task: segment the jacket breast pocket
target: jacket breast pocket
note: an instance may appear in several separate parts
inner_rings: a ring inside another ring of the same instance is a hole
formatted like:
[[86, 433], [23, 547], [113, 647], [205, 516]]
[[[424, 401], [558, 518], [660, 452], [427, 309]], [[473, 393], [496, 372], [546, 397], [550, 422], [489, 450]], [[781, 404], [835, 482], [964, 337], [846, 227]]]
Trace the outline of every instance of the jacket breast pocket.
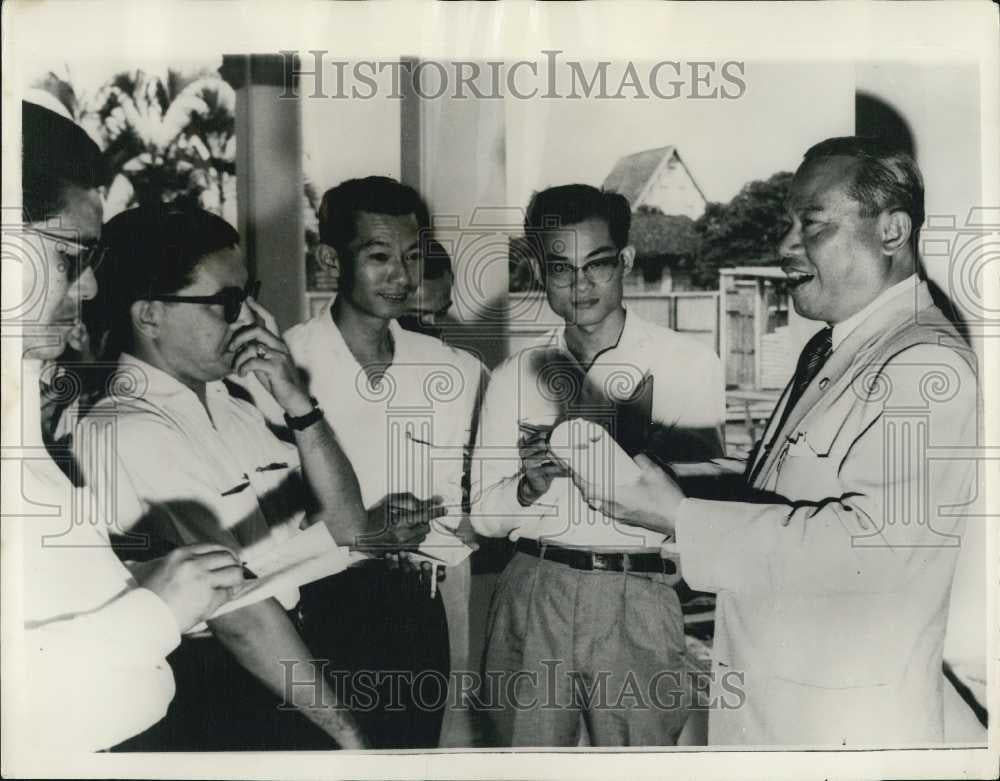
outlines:
[[786, 442], [778, 463], [775, 492], [794, 500], [803, 501], [818, 501], [840, 494], [837, 461], [831, 457], [829, 450], [822, 452], [823, 448], [817, 448], [806, 435], [799, 433], [794, 440]]

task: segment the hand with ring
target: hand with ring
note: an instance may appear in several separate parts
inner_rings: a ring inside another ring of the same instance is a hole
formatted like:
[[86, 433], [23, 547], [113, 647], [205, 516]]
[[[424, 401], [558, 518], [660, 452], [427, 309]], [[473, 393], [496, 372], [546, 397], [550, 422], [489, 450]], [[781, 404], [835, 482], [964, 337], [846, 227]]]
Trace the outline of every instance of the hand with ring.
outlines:
[[284, 341], [277, 333], [274, 318], [251, 297], [247, 297], [246, 305], [254, 315], [255, 323], [243, 326], [233, 334], [229, 342], [229, 349], [233, 355], [232, 364], [233, 372], [244, 378], [251, 370], [289, 416], [299, 417], [312, 411], [313, 405], [305, 385]]

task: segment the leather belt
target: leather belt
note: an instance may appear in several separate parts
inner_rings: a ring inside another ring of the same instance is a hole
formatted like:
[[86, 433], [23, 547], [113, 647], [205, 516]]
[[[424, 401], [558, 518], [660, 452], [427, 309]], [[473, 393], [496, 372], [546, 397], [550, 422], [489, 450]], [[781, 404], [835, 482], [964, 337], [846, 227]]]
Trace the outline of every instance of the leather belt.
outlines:
[[533, 539], [520, 538], [516, 544], [516, 550], [542, 559], [564, 564], [574, 569], [589, 571], [626, 572], [648, 573], [655, 572], [670, 575], [675, 574], [676, 566], [672, 560], [662, 558], [659, 553], [601, 553], [567, 548], [551, 544], [542, 545]]

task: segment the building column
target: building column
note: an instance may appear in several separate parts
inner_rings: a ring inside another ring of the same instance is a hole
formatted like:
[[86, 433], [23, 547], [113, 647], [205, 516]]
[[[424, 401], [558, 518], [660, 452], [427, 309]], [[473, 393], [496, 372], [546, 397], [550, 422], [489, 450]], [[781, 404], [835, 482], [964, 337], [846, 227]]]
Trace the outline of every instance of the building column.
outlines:
[[[446, 341], [474, 352], [491, 368], [508, 354], [507, 332], [509, 237], [521, 234], [523, 217], [520, 211], [507, 208], [505, 151], [506, 139], [504, 100], [473, 100], [450, 97], [423, 97], [410, 78], [401, 79], [401, 179], [418, 190], [429, 204], [436, 236], [451, 254], [455, 277], [453, 320], [443, 330]], [[412, 73], [418, 62], [409, 59], [406, 64]], [[425, 89], [433, 95], [435, 89], [428, 85]]]
[[225, 55], [219, 72], [236, 92], [236, 151], [238, 225], [250, 274], [262, 281], [261, 302], [276, 318], [283, 330], [305, 318], [305, 273], [303, 201], [301, 111], [299, 99], [292, 87], [292, 71], [280, 55], [254, 55]]

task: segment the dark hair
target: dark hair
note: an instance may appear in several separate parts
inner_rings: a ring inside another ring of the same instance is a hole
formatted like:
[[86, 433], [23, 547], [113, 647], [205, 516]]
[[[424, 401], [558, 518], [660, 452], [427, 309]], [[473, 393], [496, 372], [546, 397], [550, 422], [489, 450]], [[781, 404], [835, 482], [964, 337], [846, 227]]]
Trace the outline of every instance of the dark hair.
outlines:
[[851, 157], [857, 164], [853, 181], [847, 193], [861, 204], [863, 216], [872, 217], [887, 209], [897, 209], [907, 212], [912, 222], [911, 239], [915, 246], [917, 235], [925, 219], [924, 204], [924, 184], [919, 168], [909, 153], [878, 138], [855, 136], [829, 138], [816, 144], [806, 151], [803, 164], [830, 157]]
[[420, 228], [427, 228], [430, 223], [428, 207], [415, 189], [388, 177], [371, 176], [363, 178], [347, 180], [324, 193], [318, 213], [320, 241], [334, 248], [341, 257], [346, 256], [348, 246], [357, 234], [356, 213], [362, 211], [380, 215], [399, 216], [414, 214]]
[[100, 149], [85, 131], [71, 120], [51, 110], [30, 102], [22, 101], [22, 217], [27, 223], [43, 221], [58, 214], [65, 206], [64, 198], [65, 190], [72, 185], [89, 190], [103, 185], [107, 180], [107, 170]]
[[441, 278], [446, 274], [453, 273], [451, 259], [444, 246], [434, 239], [429, 239], [424, 245], [423, 272], [423, 278], [433, 280]]
[[525, 221], [525, 235], [534, 239], [542, 232], [574, 225], [594, 217], [604, 220], [608, 226], [610, 236], [617, 249], [622, 249], [627, 245], [631, 221], [631, 212], [629, 201], [621, 194], [599, 190], [589, 185], [573, 184], [549, 188], [534, 194], [529, 205]]
[[156, 204], [129, 209], [112, 218], [103, 228], [101, 242], [104, 255], [98, 278], [99, 294], [110, 314], [108, 348], [103, 358], [114, 359], [123, 350], [132, 349], [132, 341], [130, 308], [133, 303], [154, 294], [172, 294], [191, 283], [199, 262], [207, 255], [239, 245], [239, 234], [231, 225], [219, 216], [194, 206], [173, 204]]

